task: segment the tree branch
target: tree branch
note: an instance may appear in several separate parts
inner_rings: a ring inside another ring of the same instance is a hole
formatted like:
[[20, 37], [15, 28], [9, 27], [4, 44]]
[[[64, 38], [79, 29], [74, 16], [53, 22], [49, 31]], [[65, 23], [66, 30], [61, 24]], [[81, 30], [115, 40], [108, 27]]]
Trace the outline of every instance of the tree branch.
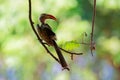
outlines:
[[31, 14], [32, 10], [31, 8], [32, 8], [31, 4], [31, 0], [28, 0], [29, 4], [29, 19], [32, 29], [37, 37], [39, 41], [45, 49], [47, 52], [48, 53], [58, 62], [60, 63], [60, 62], [48, 49], [44, 44], [37, 33], [34, 27], [34, 22], [32, 20], [32, 16], [31, 18], [32, 12]]
[[79, 53], [71, 52], [59, 47], [59, 49], [60, 49], [65, 52], [71, 54], [78, 55], [82, 55], [84, 53]]
[[84, 53], [79, 53], [71, 52], [59, 47], [59, 49], [60, 49], [65, 52], [69, 54], [71, 54], [71, 60], [73, 60], [73, 55], [82, 55]]
[[[84, 54], [82, 53], [77, 53], [68, 51], [58, 46], [59, 48], [60, 49], [65, 52], [69, 54], [80, 55]], [[82, 44], [88, 45], [90, 44], [84, 43], [79, 43]], [[45, 44], [49, 46], [47, 43], [43, 43]]]
[[93, 12], [92, 21], [92, 29], [91, 36], [90, 47], [91, 53], [93, 57], [93, 51], [95, 48], [95, 43], [93, 42], [94, 30], [95, 17], [96, 13], [96, 0], [94, 0]]

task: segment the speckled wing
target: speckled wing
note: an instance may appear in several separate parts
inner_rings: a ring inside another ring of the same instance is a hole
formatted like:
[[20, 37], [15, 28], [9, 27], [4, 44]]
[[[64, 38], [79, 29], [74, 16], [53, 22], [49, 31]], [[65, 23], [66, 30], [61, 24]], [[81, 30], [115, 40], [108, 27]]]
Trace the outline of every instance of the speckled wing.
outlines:
[[37, 25], [37, 30], [41, 38], [49, 45], [53, 46], [53, 41], [51, 40], [56, 40], [56, 35], [55, 34], [51, 29], [49, 25], [45, 24], [44, 24], [42, 25], [40, 26], [42, 27], [38, 26]]

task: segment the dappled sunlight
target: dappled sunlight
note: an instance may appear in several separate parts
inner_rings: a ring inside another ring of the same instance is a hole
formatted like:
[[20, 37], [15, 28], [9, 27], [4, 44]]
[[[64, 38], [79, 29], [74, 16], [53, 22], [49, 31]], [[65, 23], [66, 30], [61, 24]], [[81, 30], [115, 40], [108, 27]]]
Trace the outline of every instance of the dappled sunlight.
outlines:
[[119, 53], [120, 51], [120, 41], [117, 37], [113, 37], [108, 39], [104, 38], [100, 38], [99, 41], [103, 41], [99, 43], [102, 47], [103, 45], [103, 49], [108, 52], [112, 54], [113, 55], [115, 55]]
[[16, 65], [19, 65], [20, 63], [19, 57], [18, 59], [16, 55], [16, 57], [8, 56], [10, 57], [6, 57], [5, 63], [8, 68], [11, 67], [16, 68]]
[[70, 80], [69, 76], [69, 72], [67, 70], [66, 72], [64, 71], [62, 72], [57, 75], [56, 75], [54, 80]]
[[[66, 21], [61, 23], [58, 27], [57, 36], [58, 36], [58, 40], [64, 41], [62, 40], [66, 41], [70, 41], [76, 39], [82, 39], [80, 38], [83, 33], [85, 33], [85, 32], [89, 34], [91, 32], [89, 32], [91, 27], [89, 23], [90, 22], [84, 21], [79, 20], [81, 19], [72, 18], [67, 20]], [[63, 35], [64, 33], [64, 37]]]
[[[84, 55], [74, 55], [72, 61], [70, 55], [62, 51], [63, 54], [71, 71], [63, 70], [60, 64], [51, 57], [39, 42], [30, 25], [28, 15], [28, 0], [0, 0], [0, 80], [120, 80], [119, 73], [120, 75], [120, 29], [119, 25], [120, 17], [120, 0], [97, 0], [97, 9], [95, 25], [95, 30], [94, 37], [96, 45], [96, 49], [92, 57], [90, 53], [89, 45], [79, 44], [83, 41], [89, 43], [91, 34], [92, 10], [93, 4], [92, 0], [36, 0], [32, 0], [32, 18], [34, 22], [34, 26], [39, 23], [40, 25], [39, 18], [41, 13], [48, 13], [54, 15], [57, 19], [57, 21], [49, 20], [46, 21], [51, 27], [56, 34], [57, 38], [57, 42], [59, 46], [72, 52], [82, 52]], [[46, 45], [53, 54], [57, 57], [57, 55], [53, 47]], [[85, 37], [84, 33], [88, 34]]]
[[[98, 0], [97, 2], [97, 6], [103, 7], [105, 7], [103, 8], [107, 10], [112, 9], [120, 9], [120, 4], [119, 6], [120, 2], [119, 0]], [[101, 5], [102, 5], [103, 6], [101, 6]]]

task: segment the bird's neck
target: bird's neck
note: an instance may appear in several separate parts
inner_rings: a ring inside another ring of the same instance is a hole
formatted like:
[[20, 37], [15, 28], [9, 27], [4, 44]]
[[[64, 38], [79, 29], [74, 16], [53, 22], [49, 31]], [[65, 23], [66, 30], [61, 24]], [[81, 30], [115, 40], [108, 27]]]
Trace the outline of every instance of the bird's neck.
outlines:
[[42, 23], [41, 26], [45, 26], [46, 24], [47, 23]]
[[51, 29], [51, 27], [46, 23], [42, 23], [41, 26], [42, 28], [46, 28]]

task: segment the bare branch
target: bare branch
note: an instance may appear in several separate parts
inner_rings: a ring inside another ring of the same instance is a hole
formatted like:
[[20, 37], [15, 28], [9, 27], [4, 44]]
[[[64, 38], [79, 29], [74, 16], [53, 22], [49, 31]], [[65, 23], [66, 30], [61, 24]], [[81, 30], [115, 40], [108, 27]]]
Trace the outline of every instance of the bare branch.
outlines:
[[71, 54], [71, 60], [73, 60], [73, 55], [82, 55], [84, 53], [77, 53], [68, 51], [59, 47], [59, 49], [60, 49], [65, 52], [69, 54]]
[[67, 53], [77, 55], [82, 55], [84, 53], [79, 53], [71, 52], [59, 47], [61, 50]]
[[[70, 54], [74, 54], [74, 55], [82, 55], [83, 53], [75, 53], [75, 52], [71, 52], [64, 49], [63, 48], [59, 47], [59, 49], [61, 49], [63, 51]], [[82, 43], [82, 44], [89, 45], [89, 44], [86, 43]], [[47, 43], [43, 43], [49, 46]], [[81, 44], [81, 43], [80, 44]]]
[[60, 62], [48, 49], [44, 44], [37, 33], [34, 27], [34, 22], [32, 20], [32, 16], [31, 18], [32, 12], [31, 14], [32, 10], [31, 8], [32, 8], [31, 4], [31, 0], [28, 0], [29, 4], [29, 20], [32, 28], [39, 41], [40, 42], [47, 52], [48, 53], [58, 62], [60, 63]]
[[92, 29], [91, 36], [90, 47], [91, 53], [93, 57], [93, 51], [95, 48], [93, 40], [94, 32], [94, 25], [95, 21], [96, 9], [96, 0], [94, 0], [93, 12], [92, 23]]

